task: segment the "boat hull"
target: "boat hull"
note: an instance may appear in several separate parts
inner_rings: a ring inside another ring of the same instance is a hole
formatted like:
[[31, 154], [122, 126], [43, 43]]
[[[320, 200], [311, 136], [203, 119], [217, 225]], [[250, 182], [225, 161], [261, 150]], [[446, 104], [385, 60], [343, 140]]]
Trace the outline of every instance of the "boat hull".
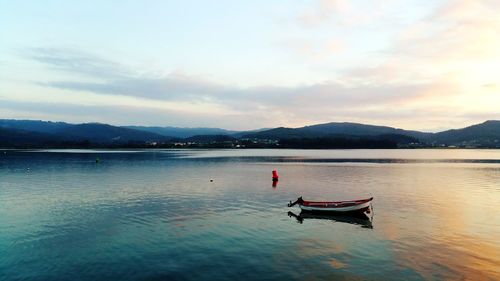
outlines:
[[363, 212], [369, 210], [370, 205], [373, 198], [368, 199], [353, 201], [327, 202], [317, 202], [305, 201], [298, 204], [302, 211], [311, 212], [338, 212], [342, 213], [357, 212]]
[[299, 206], [303, 211], [310, 212], [362, 212], [368, 210], [371, 203], [372, 202], [369, 202], [358, 205], [343, 207], [319, 207], [309, 206], [299, 205]]

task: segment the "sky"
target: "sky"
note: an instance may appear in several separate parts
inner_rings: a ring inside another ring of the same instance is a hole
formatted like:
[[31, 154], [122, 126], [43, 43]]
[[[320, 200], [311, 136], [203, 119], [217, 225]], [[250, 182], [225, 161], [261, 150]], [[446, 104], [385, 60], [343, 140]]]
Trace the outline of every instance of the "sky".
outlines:
[[355, 122], [429, 131], [458, 128], [493, 119], [500, 119], [500, 0], [395, 0], [379, 1], [333, 0], [179, 1], [50, 1], [0, 1], [0, 118], [63, 121], [75, 123], [98, 122], [119, 125], [142, 125], [196, 127], [218, 127], [241, 130], [282, 126], [292, 127], [331, 122]]

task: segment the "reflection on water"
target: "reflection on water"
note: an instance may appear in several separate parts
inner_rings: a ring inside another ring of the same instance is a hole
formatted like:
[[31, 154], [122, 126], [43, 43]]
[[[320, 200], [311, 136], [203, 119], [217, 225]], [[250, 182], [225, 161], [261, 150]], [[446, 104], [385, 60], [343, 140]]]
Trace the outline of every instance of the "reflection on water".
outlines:
[[306, 220], [329, 220], [334, 222], [347, 223], [361, 226], [361, 227], [373, 229], [373, 215], [365, 213], [343, 214], [333, 214], [335, 213], [322, 214], [307, 212], [302, 212], [298, 215], [290, 211], [289, 210], [288, 216], [296, 219], [298, 223], [302, 224]]
[[[56, 151], [41, 152], [9, 151], [0, 154], [0, 280], [235, 280], [304, 280], [500, 280], [500, 212], [500, 150], [310, 150], [192, 150], [110, 151]], [[367, 196], [374, 196], [376, 222], [356, 218], [313, 216], [301, 213], [291, 215], [304, 223], [295, 223], [286, 215], [288, 201], [299, 196], [313, 200], [343, 200]], [[269, 176], [273, 169], [279, 170], [280, 179], [274, 187]]]

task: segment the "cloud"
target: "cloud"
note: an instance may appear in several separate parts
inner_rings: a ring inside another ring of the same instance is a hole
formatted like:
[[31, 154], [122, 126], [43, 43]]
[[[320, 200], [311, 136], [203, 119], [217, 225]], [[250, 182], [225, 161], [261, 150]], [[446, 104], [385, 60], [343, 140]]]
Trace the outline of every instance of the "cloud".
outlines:
[[[85, 51], [60, 48], [34, 48], [25, 50], [24, 56], [41, 64], [49, 70], [66, 73], [55, 79], [34, 82], [45, 90], [75, 95], [74, 105], [60, 103], [61, 115], [66, 107], [78, 112], [78, 97], [85, 95], [106, 97], [107, 103], [88, 105], [98, 109], [101, 105], [104, 111], [95, 109], [96, 118], [125, 122], [129, 116], [147, 123], [152, 119], [166, 125], [209, 124], [237, 128], [243, 126], [267, 127], [283, 125], [298, 126], [319, 122], [344, 121], [373, 122], [416, 129], [447, 126], [452, 127], [471, 120], [499, 118], [494, 107], [500, 100], [498, 93], [500, 66], [500, 21], [497, 16], [500, 12], [500, 3], [496, 1], [447, 1], [418, 20], [400, 26], [383, 51], [369, 54], [362, 53], [356, 66], [332, 71], [321, 69], [323, 73], [331, 74], [331, 78], [292, 86], [280, 86], [266, 85], [247, 87], [207, 79], [203, 77], [174, 71], [166, 75], [156, 75], [140, 73], [132, 67]], [[352, 16], [359, 25], [375, 19], [384, 19], [386, 8], [375, 9], [364, 18], [356, 16], [360, 11], [343, 1], [322, 1], [317, 8], [304, 12], [302, 19], [314, 25], [333, 20], [345, 20]], [[325, 60], [333, 54], [342, 55], [346, 44], [337, 34], [321, 33], [320, 37], [310, 36], [314, 41], [298, 40], [290, 43], [299, 50], [298, 57], [307, 69], [311, 59], [332, 64], [334, 60]], [[113, 106], [112, 102], [119, 99], [128, 100]], [[273, 74], [270, 69], [262, 69], [263, 73]], [[37, 110], [33, 107], [18, 110]], [[51, 111], [47, 105], [39, 107]], [[9, 100], [16, 100], [13, 94]], [[357, 49], [354, 45], [348, 49]]]
[[[392, 32], [390, 39], [381, 37], [376, 40], [385, 40], [386, 47], [382, 50], [368, 49], [371, 53], [359, 54], [350, 61], [358, 61], [358, 65], [336, 73], [343, 82], [354, 84], [378, 84], [397, 83], [415, 84], [426, 83], [451, 84], [459, 80], [470, 82], [473, 78], [482, 84], [493, 84], [499, 80], [493, 73], [500, 72], [500, 18], [500, 2], [492, 0], [449, 0], [428, 5], [429, 11], [409, 21], [397, 18], [396, 13], [401, 13], [401, 8], [407, 8], [413, 3], [409, 2], [394, 1], [383, 4], [372, 4], [352, 2], [340, 9], [339, 2], [317, 2], [313, 19], [315, 23], [326, 23], [321, 26], [315, 26], [317, 30], [323, 30], [322, 35], [327, 34], [327, 30], [343, 31], [346, 27], [339, 27], [337, 23], [348, 24], [353, 35], [360, 30], [372, 30], [377, 33]], [[344, 42], [331, 52], [326, 52], [329, 40], [337, 41], [338, 35], [333, 31], [329, 37], [323, 37], [319, 40], [307, 39], [296, 39], [289, 44], [301, 55], [324, 60], [333, 54], [343, 50]], [[334, 16], [336, 25], [325, 22]], [[354, 47], [358, 47], [347, 39], [342, 39]], [[363, 34], [370, 38], [376, 38], [369, 34]], [[328, 61], [330, 65], [336, 61]]]
[[171, 74], [165, 77], [159, 78], [137, 77], [132, 76], [128, 77], [122, 77], [115, 79], [108, 79], [103, 82], [56, 81], [39, 83], [40, 85], [69, 90], [83, 91], [104, 94], [131, 96], [153, 99], [168, 100], [182, 100], [205, 99], [215, 95], [226, 91], [225, 87], [203, 81]]
[[87, 52], [66, 48], [31, 48], [24, 50], [23, 55], [26, 57], [44, 64], [55, 70], [64, 71], [92, 77], [96, 77], [117, 78], [130, 75], [121, 65], [117, 63]]
[[[327, 25], [333, 26], [332, 24], [348, 27], [356, 27], [371, 28], [390, 22], [399, 16], [391, 12], [395, 9], [407, 8], [411, 1], [365, 1], [331, 0], [316, 0], [311, 7], [304, 9], [294, 20], [301, 26], [309, 29], [321, 27]], [[419, 1], [417, 4], [422, 5]]]
[[347, 12], [350, 8], [349, 2], [342, 0], [319, 0], [317, 5], [313, 8], [306, 11], [299, 16], [298, 19], [304, 26], [312, 27], [322, 23], [330, 19], [334, 14], [339, 13]]
[[112, 105], [108, 104], [98, 105], [85, 105], [66, 103], [35, 102], [4, 100], [0, 99], [0, 110], [3, 114], [3, 118], [39, 119], [46, 120], [62, 120], [75, 123], [86, 122], [96, 122], [107, 123], [117, 125], [144, 125], [165, 126], [169, 125], [185, 127], [217, 127], [233, 129], [251, 129], [276, 126], [276, 120], [280, 121], [287, 117], [281, 112], [276, 112], [264, 110], [260, 111], [254, 111], [259, 113], [252, 116], [230, 112], [222, 115], [210, 113], [159, 108], [128, 105]]
[[340, 56], [346, 51], [347, 47], [347, 43], [344, 41], [339, 39], [317, 40], [309, 40], [299, 39], [290, 39], [286, 40], [281, 44], [284, 48], [289, 49], [293, 51], [301, 57], [305, 57], [310, 60], [320, 62], [332, 57], [333, 56]]
[[485, 65], [491, 62], [498, 62], [500, 55], [499, 51], [500, 47], [500, 20], [498, 16], [500, 12], [500, 1], [479, 1], [453, 0], [445, 3], [430, 15], [415, 23], [400, 33], [394, 45], [386, 52], [392, 58], [383, 67], [396, 67], [418, 77], [434, 78], [440, 79], [451, 74], [481, 72], [485, 71]]
[[[133, 75], [132, 71], [111, 61], [98, 59], [94, 56], [87, 57], [72, 50], [73, 57], [79, 59], [73, 63], [67, 62], [70, 58], [66, 57], [59, 60], [52, 59], [38, 60], [51, 68], [59, 67], [62, 71], [103, 79], [99, 82], [61, 81], [38, 82], [39, 85], [67, 90], [89, 92], [100, 94], [128, 96], [158, 100], [175, 101], [209, 101], [236, 106], [241, 103], [270, 106], [296, 105], [301, 104], [305, 105], [326, 102], [343, 106], [349, 106], [362, 103], [378, 104], [394, 101], [401, 97], [405, 97], [417, 95], [422, 85], [359, 86], [346, 86], [341, 83], [328, 81], [321, 83], [291, 87], [260, 86], [243, 88], [233, 85], [226, 85], [209, 81], [196, 76], [174, 73], [161, 77], [145, 77], [141, 75]], [[52, 49], [51, 53], [65, 53]]]
[[[413, 82], [402, 79], [391, 81], [387, 65], [381, 68], [352, 70], [343, 80], [288, 87], [262, 86], [256, 87], [240, 87], [236, 85], [227, 85], [206, 80], [198, 76], [192, 76], [175, 72], [165, 76], [154, 77], [136, 74], [133, 70], [115, 62], [74, 50], [60, 50], [54, 49], [36, 49], [31, 57], [49, 68], [76, 75], [76, 79], [36, 82], [41, 86], [67, 91], [71, 93], [90, 93], [104, 96], [129, 97], [138, 99], [137, 105], [132, 104], [83, 106], [63, 104], [57, 106], [61, 114], [73, 112], [94, 112], [98, 121], [113, 120], [121, 124], [127, 124], [126, 120], [141, 120], [145, 123], [157, 121], [161, 124], [176, 124], [184, 126], [223, 124], [230, 128], [236, 128], [253, 124], [257, 127], [263, 127], [283, 125], [298, 126], [314, 123], [339, 120], [365, 122], [369, 120], [382, 124], [390, 120], [393, 125], [404, 124], [414, 125], [414, 118], [426, 118], [434, 107], [432, 121], [443, 120], [452, 112], [464, 113], [452, 107], [454, 103], [438, 101], [434, 103], [428, 103], [435, 95], [436, 91], [442, 93], [454, 88], [452, 83], [418, 80]], [[401, 65], [395, 64], [393, 71], [394, 77], [400, 77]], [[95, 82], [81, 81], [78, 76], [94, 78], [99, 81]], [[43, 109], [53, 112], [52, 105], [40, 106], [37, 111]], [[61, 59], [51, 58], [57, 54], [64, 54]], [[421, 126], [431, 127], [430, 123]], [[408, 122], [400, 120], [412, 120]]]

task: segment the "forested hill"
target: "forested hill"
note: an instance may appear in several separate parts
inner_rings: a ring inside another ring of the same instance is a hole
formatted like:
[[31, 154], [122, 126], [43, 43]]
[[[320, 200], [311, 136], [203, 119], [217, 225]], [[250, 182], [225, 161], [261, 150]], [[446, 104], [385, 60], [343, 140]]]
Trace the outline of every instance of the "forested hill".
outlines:
[[283, 127], [250, 131], [233, 131], [217, 128], [188, 128], [166, 127], [118, 126], [96, 123], [73, 124], [62, 122], [56, 122], [32, 120], [0, 120], [0, 147], [5, 148], [68, 147], [173, 147], [221, 147], [322, 148], [387, 148], [410, 147], [437, 147], [500, 148], [500, 121], [492, 120], [460, 129], [456, 129], [435, 133], [423, 132], [390, 127], [343, 122], [335, 122], [308, 126], [297, 128], [289, 128]]

